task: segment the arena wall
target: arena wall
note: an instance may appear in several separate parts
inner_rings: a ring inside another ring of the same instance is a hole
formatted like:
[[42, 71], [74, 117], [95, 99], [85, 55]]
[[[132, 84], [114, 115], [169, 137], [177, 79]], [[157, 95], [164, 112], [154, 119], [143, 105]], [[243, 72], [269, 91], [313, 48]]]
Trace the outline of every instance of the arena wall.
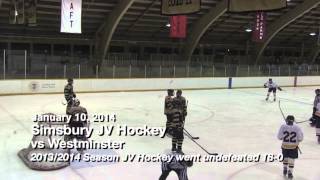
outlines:
[[[77, 93], [96, 92], [106, 92], [129, 91], [150, 91], [165, 90], [169, 88], [190, 90], [213, 89], [242, 88], [256, 88], [263, 87], [263, 84], [267, 81], [269, 77], [238, 77], [234, 78], [175, 78], [139, 79], [75, 79], [74, 89]], [[47, 93], [62, 93], [67, 80], [34, 80], [0, 80], [0, 95], [36, 94]], [[320, 85], [320, 76], [305, 76], [301, 77], [270, 77], [280, 86], [292, 87], [295, 86], [313, 86]]]

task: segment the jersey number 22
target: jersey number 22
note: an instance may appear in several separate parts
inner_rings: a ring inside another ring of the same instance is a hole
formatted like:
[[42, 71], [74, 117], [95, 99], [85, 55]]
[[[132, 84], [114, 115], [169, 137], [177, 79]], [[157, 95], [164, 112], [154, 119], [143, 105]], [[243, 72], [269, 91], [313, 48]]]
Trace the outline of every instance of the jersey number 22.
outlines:
[[297, 136], [296, 132], [291, 132], [285, 131], [283, 132], [284, 134], [284, 139], [283, 137], [284, 142], [287, 142], [296, 143], [297, 139], [296, 141], [296, 136]]

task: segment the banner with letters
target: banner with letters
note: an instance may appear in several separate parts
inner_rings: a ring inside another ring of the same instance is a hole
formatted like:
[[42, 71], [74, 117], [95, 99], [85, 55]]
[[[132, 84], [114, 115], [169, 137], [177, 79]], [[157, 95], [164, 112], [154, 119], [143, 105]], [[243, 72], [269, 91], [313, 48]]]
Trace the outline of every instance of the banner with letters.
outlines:
[[177, 16], [171, 16], [170, 19], [170, 37], [173, 38], [186, 38], [187, 24], [187, 16], [185, 15], [179, 15]]
[[279, 9], [287, 7], [287, 0], [229, 0], [228, 5], [228, 10], [231, 12], [238, 12], [255, 11], [259, 11], [272, 10]]
[[161, 7], [162, 11], [161, 11], [163, 15], [178, 15], [195, 13], [199, 11], [200, 11], [201, 5], [201, 0], [162, 0], [161, 3], [162, 1]]
[[257, 12], [256, 15], [255, 21], [255, 25], [252, 36], [252, 41], [257, 42], [263, 42], [265, 40], [266, 34], [266, 13], [264, 12]]
[[82, 0], [61, 0], [61, 27], [60, 32], [67, 33], [81, 33], [81, 27], [82, 7]]

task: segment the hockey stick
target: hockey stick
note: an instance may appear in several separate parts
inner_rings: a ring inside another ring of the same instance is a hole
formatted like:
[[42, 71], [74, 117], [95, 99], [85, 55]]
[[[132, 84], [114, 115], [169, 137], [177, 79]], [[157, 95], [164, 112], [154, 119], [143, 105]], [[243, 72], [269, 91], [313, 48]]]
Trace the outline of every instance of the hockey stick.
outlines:
[[285, 121], [285, 119], [286, 119], [281, 107], [280, 101], [279, 99], [278, 105], [281, 113]]
[[[184, 128], [184, 132], [185, 131], [184, 133], [190, 138], [197, 140], [200, 138], [198, 137], [193, 136]], [[185, 121], [185, 115], [183, 115], [183, 127], [184, 127]], [[186, 107], [188, 107], [188, 100], [186, 100]]]
[[311, 120], [306, 120], [304, 121], [296, 122], [297, 124], [304, 123], [309, 121]]
[[193, 136], [185, 129], [184, 128], [184, 132], [188, 137], [193, 139], [196, 140], [201, 139], [198, 137]]
[[[197, 140], [201, 138], [193, 136], [184, 128], [184, 125], [185, 121], [184, 119], [183, 126], [184, 130], [184, 134], [190, 138]], [[185, 120], [185, 116], [183, 117]]]
[[[188, 136], [191, 141], [192, 141], [199, 147], [208, 154], [211, 155], [218, 155], [218, 153], [211, 153], [206, 150], [206, 149], [193, 139]], [[185, 130], [184, 127], [183, 129]]]
[[[279, 99], [279, 103], [278, 103], [280, 111], [285, 121], [286, 121], [286, 119], [281, 107], [280, 101]], [[297, 147], [300, 153], [301, 155], [302, 153], [302, 152], [299, 146]]]

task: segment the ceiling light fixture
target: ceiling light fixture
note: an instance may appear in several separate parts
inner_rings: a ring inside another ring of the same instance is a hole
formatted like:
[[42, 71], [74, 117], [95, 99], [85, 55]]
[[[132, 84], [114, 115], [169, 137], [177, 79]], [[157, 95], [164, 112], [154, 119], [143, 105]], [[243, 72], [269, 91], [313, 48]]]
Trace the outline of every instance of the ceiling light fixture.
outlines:
[[318, 35], [314, 32], [312, 32], [308, 35], [313, 36], [315, 36]]
[[252, 29], [250, 28], [245, 29], [246, 32], [252, 32]]

